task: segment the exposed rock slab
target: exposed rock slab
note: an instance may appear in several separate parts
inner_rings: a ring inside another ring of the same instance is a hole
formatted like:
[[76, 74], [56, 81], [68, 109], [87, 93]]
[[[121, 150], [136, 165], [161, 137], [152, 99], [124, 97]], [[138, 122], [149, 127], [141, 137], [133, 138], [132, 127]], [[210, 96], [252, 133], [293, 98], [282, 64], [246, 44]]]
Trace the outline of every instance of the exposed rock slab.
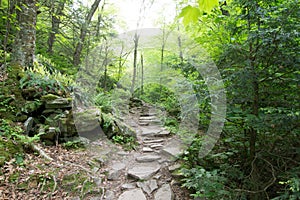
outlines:
[[161, 156], [152, 154], [148, 154], [150, 155], [143, 155], [136, 158], [136, 161], [141, 162], [150, 162], [158, 160], [162, 157]]
[[146, 164], [143, 163], [139, 164], [135, 164], [132, 168], [128, 170], [128, 175], [134, 178], [141, 180], [147, 180], [153, 176], [153, 175], [159, 171], [160, 167], [161, 166], [156, 163], [148, 163]]
[[138, 187], [142, 188], [144, 192], [145, 192], [150, 196], [152, 192], [158, 188], [158, 185], [156, 180], [153, 179], [148, 181], [142, 182], [138, 182], [137, 185]]
[[174, 194], [169, 184], [165, 184], [161, 186], [154, 195], [154, 200], [173, 200], [174, 198]]
[[118, 200], [147, 200], [143, 192], [140, 188], [136, 189], [135, 189], [123, 192], [119, 197]]
[[153, 152], [154, 150], [152, 148], [148, 147], [143, 147], [142, 151], [146, 153], [149, 152]]
[[176, 139], [177, 140], [173, 139], [175, 140], [170, 140], [166, 146], [161, 150], [161, 153], [171, 158], [175, 159], [183, 152], [184, 146], [184, 145], [180, 140]]
[[140, 133], [144, 136], [149, 135], [154, 135], [160, 132], [159, 128], [155, 126], [149, 126], [145, 127], [141, 127], [142, 133]]

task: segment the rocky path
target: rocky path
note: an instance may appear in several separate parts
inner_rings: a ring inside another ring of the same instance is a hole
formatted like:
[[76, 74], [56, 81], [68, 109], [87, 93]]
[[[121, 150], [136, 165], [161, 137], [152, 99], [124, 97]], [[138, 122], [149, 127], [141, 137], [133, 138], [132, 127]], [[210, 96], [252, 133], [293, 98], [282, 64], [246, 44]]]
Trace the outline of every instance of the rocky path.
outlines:
[[190, 199], [188, 193], [180, 187], [178, 183], [171, 174], [174, 170], [178, 169], [179, 165], [176, 161], [176, 157], [182, 150], [181, 142], [167, 130], [163, 127], [161, 122], [157, 116], [159, 115], [158, 111], [149, 105], [131, 109], [130, 114], [125, 119], [125, 123], [129, 124], [137, 132], [137, 139], [139, 144], [136, 151], [126, 152], [119, 149], [113, 150], [114, 146], [106, 146], [107, 154], [103, 154], [104, 157], [99, 159], [106, 159], [107, 161], [103, 161], [106, 175], [105, 179], [99, 184], [105, 192], [101, 199], [112, 200], [181, 200]]

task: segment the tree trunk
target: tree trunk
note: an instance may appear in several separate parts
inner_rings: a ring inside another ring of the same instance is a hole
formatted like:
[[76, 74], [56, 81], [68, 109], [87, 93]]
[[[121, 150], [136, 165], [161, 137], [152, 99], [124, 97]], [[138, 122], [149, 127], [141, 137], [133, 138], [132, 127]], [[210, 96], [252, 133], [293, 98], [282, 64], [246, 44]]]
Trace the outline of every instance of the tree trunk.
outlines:
[[100, 35], [100, 27], [102, 20], [102, 14], [104, 10], [105, 2], [105, 0], [103, 2], [103, 4], [100, 11], [99, 10], [98, 19], [96, 33], [96, 38], [99, 39]]
[[[181, 37], [179, 34], [178, 36], [177, 40], [178, 38], [178, 42], [179, 54], [180, 62], [183, 63], [183, 57], [182, 46], [182, 42]], [[180, 29], [179, 25], [177, 26], [178, 34], [180, 33]]]
[[141, 95], [145, 94], [144, 93], [144, 63], [143, 56], [141, 53]]
[[12, 54], [12, 62], [19, 65], [26, 67], [31, 67], [33, 66], [33, 62], [35, 50], [36, 30], [36, 22], [37, 10], [36, 5], [37, 1], [35, 0], [22, 0], [18, 2], [18, 6], [22, 9], [21, 10], [17, 10], [17, 20], [19, 28], [14, 43]]
[[93, 16], [99, 5], [101, 1], [102, 0], [95, 0], [90, 10], [85, 19], [85, 21], [80, 30], [80, 35], [78, 43], [76, 45], [74, 54], [73, 59], [73, 63], [76, 67], [77, 66], [80, 64], [81, 60], [80, 60], [83, 47], [88, 30], [89, 25]]
[[56, 13], [55, 10], [56, 5], [55, 7], [53, 0], [51, 3], [51, 16], [52, 22], [51, 20], [52, 25], [51, 30], [49, 34], [48, 42], [48, 47], [47, 52], [51, 54], [53, 53], [53, 45], [55, 41], [56, 37], [56, 35], [59, 31], [60, 21], [61, 23], [60, 16], [61, 16], [64, 9], [66, 0], [62, 0], [64, 1], [60, 1], [57, 7]]
[[130, 91], [133, 96], [134, 91], [136, 78], [137, 68], [137, 52], [139, 37], [137, 34], [138, 33], [135, 33], [134, 38], [134, 53], [133, 68], [133, 75], [132, 80], [131, 89]]

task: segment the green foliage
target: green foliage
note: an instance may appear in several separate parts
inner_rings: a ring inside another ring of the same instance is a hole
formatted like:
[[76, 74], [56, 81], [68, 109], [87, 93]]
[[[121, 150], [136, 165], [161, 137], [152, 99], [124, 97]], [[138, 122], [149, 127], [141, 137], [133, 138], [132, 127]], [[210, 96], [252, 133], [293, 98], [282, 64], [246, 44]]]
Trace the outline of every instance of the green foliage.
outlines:
[[82, 141], [78, 140], [73, 140], [75, 141], [70, 141], [63, 143], [63, 147], [70, 150], [71, 149], [80, 149], [85, 148], [85, 146]]
[[56, 94], [61, 96], [65, 96], [69, 93], [67, 87], [71, 85], [73, 81], [71, 77], [67, 75], [65, 75], [54, 69], [52, 62], [42, 56], [38, 56], [38, 58], [37, 62], [34, 62], [34, 66], [25, 73], [24, 77], [22, 77], [20, 81], [20, 85], [21, 89], [29, 90], [32, 94], [34, 91], [33, 97], [38, 97], [49, 93]]
[[194, 191], [193, 197], [199, 197], [211, 199], [230, 199], [230, 193], [225, 189], [225, 185], [226, 185], [228, 180], [223, 176], [222, 176], [218, 170], [216, 170], [208, 171], [201, 167], [196, 167], [198, 168], [186, 169], [184, 168], [180, 170], [180, 171], [185, 178], [181, 179], [184, 181], [183, 186]]
[[119, 144], [126, 150], [131, 150], [135, 149], [137, 145], [136, 138], [132, 137], [134, 136], [124, 135], [116, 135], [112, 137], [112, 141], [117, 144]]
[[95, 105], [101, 108], [101, 112], [102, 111], [106, 113], [110, 113], [112, 110], [112, 105], [111, 98], [109, 93], [99, 93], [94, 99]]
[[176, 97], [174, 93], [164, 86], [154, 83], [150, 84], [148, 84], [144, 86], [143, 90], [143, 94], [141, 94], [141, 89], [136, 90], [134, 95], [137, 96], [144, 101], [158, 106], [165, 110], [170, 116], [175, 117], [175, 118], [179, 116], [180, 112], [180, 107]]

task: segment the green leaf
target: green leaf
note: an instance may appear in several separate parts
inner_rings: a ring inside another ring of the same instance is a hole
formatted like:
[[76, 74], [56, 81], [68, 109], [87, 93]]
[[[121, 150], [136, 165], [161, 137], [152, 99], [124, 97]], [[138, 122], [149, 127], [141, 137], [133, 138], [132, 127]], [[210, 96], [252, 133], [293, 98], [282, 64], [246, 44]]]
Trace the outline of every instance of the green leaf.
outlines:
[[190, 6], [189, 4], [187, 7], [186, 5], [186, 7], [182, 9], [181, 13], [179, 14], [179, 18], [183, 17], [183, 22], [184, 26], [187, 26], [188, 24], [197, 22], [200, 15], [201, 14], [198, 8]]
[[199, 10], [203, 12], [210, 13], [213, 9], [215, 7], [219, 5], [219, 0], [198, 0], [199, 8]]

